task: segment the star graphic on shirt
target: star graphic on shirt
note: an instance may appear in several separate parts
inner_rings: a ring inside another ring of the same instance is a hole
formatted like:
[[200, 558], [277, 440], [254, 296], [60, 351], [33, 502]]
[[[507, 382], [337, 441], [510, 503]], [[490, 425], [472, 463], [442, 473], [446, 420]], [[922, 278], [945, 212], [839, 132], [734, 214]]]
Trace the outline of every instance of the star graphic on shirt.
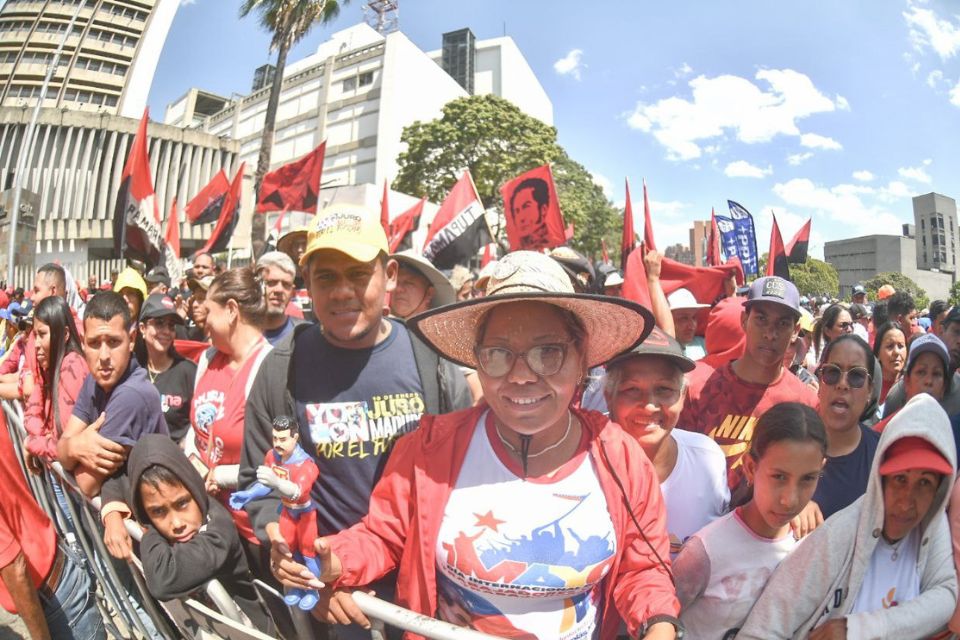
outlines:
[[507, 522], [493, 517], [492, 510], [481, 516], [479, 513], [473, 513], [477, 519], [475, 526], [488, 528], [498, 533], [498, 525]]

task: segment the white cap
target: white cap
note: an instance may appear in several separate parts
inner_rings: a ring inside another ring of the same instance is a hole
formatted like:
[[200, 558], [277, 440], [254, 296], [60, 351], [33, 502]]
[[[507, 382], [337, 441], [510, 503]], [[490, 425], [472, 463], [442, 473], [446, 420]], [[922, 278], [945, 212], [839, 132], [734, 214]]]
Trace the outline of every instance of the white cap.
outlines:
[[687, 289], [681, 288], [676, 290], [667, 297], [667, 300], [671, 311], [683, 309], [698, 309], [709, 308], [711, 305], [698, 303], [693, 294]]
[[625, 282], [621, 274], [617, 271], [608, 275], [604, 281], [604, 287], [609, 287], [621, 285]]

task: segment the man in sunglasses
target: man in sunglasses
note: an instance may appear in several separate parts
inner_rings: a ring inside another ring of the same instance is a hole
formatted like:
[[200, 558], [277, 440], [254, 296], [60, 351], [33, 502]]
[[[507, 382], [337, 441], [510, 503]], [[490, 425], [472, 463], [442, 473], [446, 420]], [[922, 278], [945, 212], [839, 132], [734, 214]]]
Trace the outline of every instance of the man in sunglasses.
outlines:
[[756, 421], [771, 405], [787, 401], [802, 402], [816, 409], [817, 399], [815, 392], [784, 367], [785, 353], [799, 330], [800, 311], [798, 290], [792, 283], [775, 275], [753, 281], [741, 317], [741, 325], [745, 334], [745, 347], [742, 357], [715, 369], [702, 361], [688, 376], [689, 389], [679, 423], [685, 428], [707, 434], [718, 443], [726, 456], [729, 484], [732, 490], [742, 481], [741, 457], [748, 451]]

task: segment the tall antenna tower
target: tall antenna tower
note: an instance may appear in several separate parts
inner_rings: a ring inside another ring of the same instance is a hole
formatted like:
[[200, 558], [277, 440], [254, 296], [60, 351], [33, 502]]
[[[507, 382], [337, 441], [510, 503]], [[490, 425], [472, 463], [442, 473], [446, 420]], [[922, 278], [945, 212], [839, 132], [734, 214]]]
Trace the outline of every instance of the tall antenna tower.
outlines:
[[378, 31], [381, 35], [385, 35], [399, 29], [399, 0], [369, 0], [363, 7], [364, 18], [367, 24]]

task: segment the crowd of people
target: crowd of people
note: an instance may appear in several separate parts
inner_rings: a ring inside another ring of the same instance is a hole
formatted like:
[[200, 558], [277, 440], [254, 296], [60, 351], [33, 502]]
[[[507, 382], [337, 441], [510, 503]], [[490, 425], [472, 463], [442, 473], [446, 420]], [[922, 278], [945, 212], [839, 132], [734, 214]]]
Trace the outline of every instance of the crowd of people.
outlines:
[[[359, 588], [425, 615], [504, 638], [851, 638], [946, 638], [960, 631], [957, 566], [960, 556], [960, 484], [956, 483], [960, 418], [960, 310], [938, 300], [919, 311], [910, 295], [885, 286], [872, 301], [860, 285], [848, 301], [806, 298], [790, 281], [768, 275], [738, 289], [732, 280], [717, 300], [698, 300], [690, 290], [663, 291], [657, 251], [644, 252], [650, 309], [622, 297], [623, 276], [609, 264], [596, 265], [565, 246], [546, 252], [514, 251], [473, 271], [464, 266], [445, 274], [412, 250], [391, 255], [376, 211], [334, 204], [247, 267], [225, 269], [208, 255], [196, 256], [185, 280], [175, 283], [161, 266], [142, 274], [131, 266], [82, 292], [56, 263], [39, 268], [31, 292], [10, 292], [1, 321], [0, 398], [24, 403], [23, 451], [0, 429], [0, 605], [21, 615], [34, 638], [104, 638], [91, 577], [32, 498], [14, 460], [21, 455], [33, 474], [58, 461], [86, 496], [101, 496], [99, 537], [119, 564], [139, 557], [148, 590], [159, 601], [196, 595], [212, 578], [222, 582], [253, 628], [278, 636], [346, 639], [369, 637], [370, 623], [349, 595]], [[286, 593], [282, 602], [265, 598], [255, 580]], [[128, 534], [131, 521], [145, 532], [138, 542]], [[73, 498], [54, 480], [58, 502]]]

